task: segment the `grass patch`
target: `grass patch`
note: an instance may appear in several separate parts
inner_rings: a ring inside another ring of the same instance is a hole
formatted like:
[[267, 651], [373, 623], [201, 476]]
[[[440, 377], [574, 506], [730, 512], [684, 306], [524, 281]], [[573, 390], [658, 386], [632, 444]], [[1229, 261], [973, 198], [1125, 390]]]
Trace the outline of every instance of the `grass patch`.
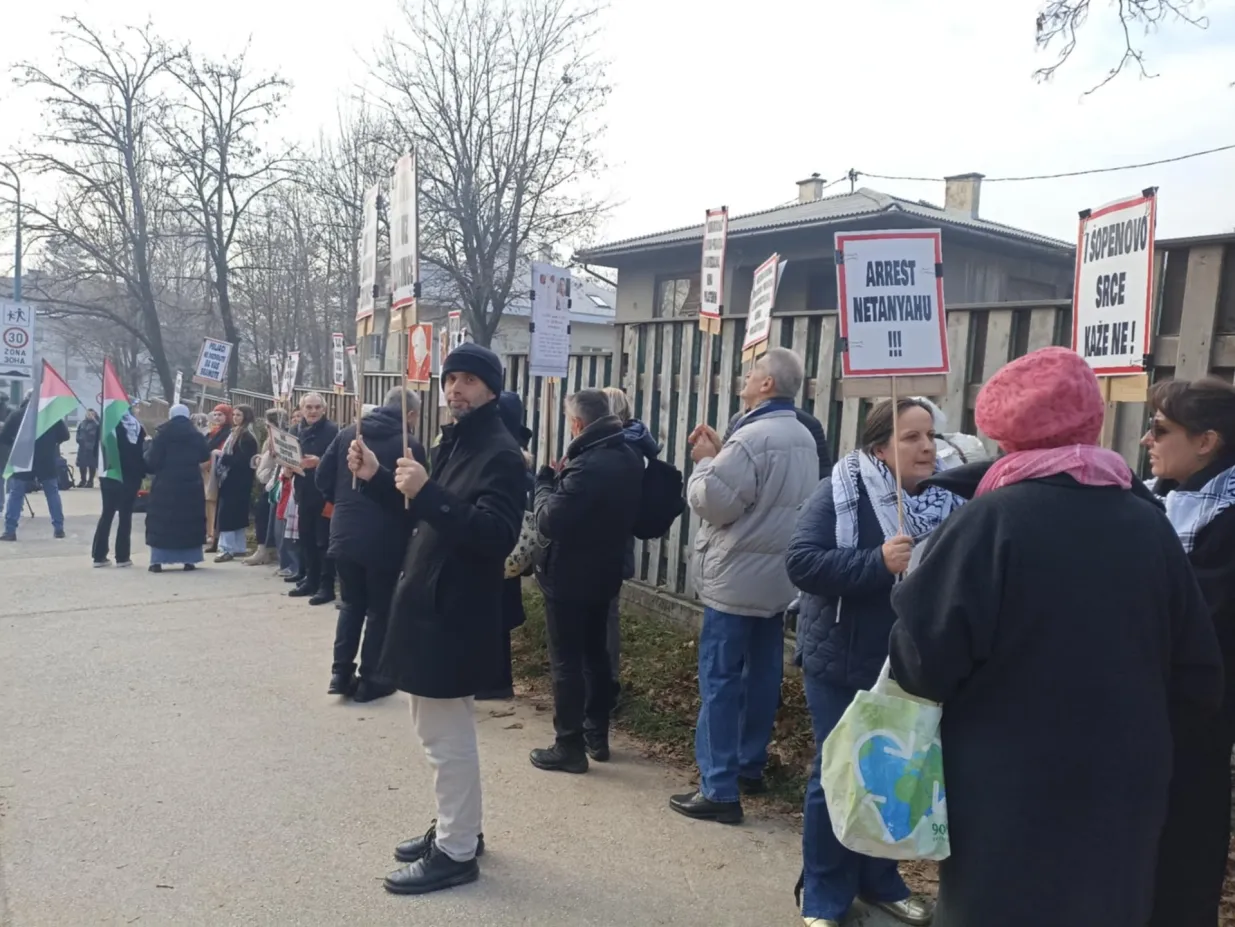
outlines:
[[[613, 725], [636, 738], [649, 756], [688, 768], [694, 766], [694, 732], [700, 704], [698, 691], [696, 636], [688, 629], [652, 616], [627, 611], [622, 614], [622, 704]], [[779, 710], [770, 747], [766, 778], [771, 790], [764, 802], [778, 810], [800, 813], [805, 784], [813, 754], [813, 736], [800, 675], [796, 670], [787, 670], [782, 691], [783, 704]], [[550, 686], [543, 597], [533, 586], [523, 590], [527, 622], [511, 637], [514, 675], [534, 692], [546, 693]]]

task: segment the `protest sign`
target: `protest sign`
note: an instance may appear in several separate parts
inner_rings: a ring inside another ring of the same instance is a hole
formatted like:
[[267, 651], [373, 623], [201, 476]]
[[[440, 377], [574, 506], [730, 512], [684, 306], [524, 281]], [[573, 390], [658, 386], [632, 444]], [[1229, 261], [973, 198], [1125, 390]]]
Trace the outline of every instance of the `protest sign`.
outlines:
[[436, 372], [438, 376], [439, 390], [439, 407], [444, 408], [448, 405], [441, 376], [441, 370], [450, 349], [450, 334], [448, 326], [444, 326], [439, 329], [436, 341], [437, 351]]
[[1152, 188], [1139, 196], [1121, 200], [1090, 212], [1082, 211], [1079, 226], [1074, 284], [1072, 348], [1088, 362], [1097, 375], [1142, 374], [1150, 347], [1153, 302], [1156, 195]]
[[409, 348], [408, 355], [407, 379], [415, 386], [427, 388], [430, 384], [432, 377], [433, 327], [432, 323], [419, 323], [410, 327], [408, 331]]
[[233, 347], [231, 343], [205, 337], [200, 351], [193, 382], [203, 386], [222, 385], [227, 379], [230, 356]]
[[174, 383], [174, 389], [172, 405], [179, 405], [181, 402], [181, 397], [183, 381], [183, 375], [182, 371], [177, 371]]
[[269, 426], [269, 433], [271, 437], [275, 455], [279, 464], [298, 475], [305, 475], [301, 466], [302, 454], [299, 441], [293, 434], [273, 426]]
[[358, 395], [363, 393], [362, 385], [358, 362], [357, 348], [354, 344], [345, 347], [345, 351], [352, 374], [353, 388], [354, 392]]
[[881, 377], [948, 374], [949, 369], [943, 289], [941, 238], [939, 230], [894, 230], [835, 234], [835, 247], [839, 301], [840, 332], [843, 340], [842, 371], [843, 377]]
[[345, 339], [343, 333], [335, 332], [332, 335], [332, 383], [336, 393], [341, 393], [345, 390], [346, 382]]
[[448, 313], [448, 350], [452, 351], [464, 343], [465, 337], [461, 311], [452, 311]]
[[714, 322], [720, 318], [723, 304], [724, 268], [728, 221], [727, 206], [707, 211], [704, 230], [700, 284], [700, 328], [714, 333], [719, 331]]
[[[416, 162], [414, 154], [405, 154], [397, 160], [392, 176], [390, 210], [390, 246], [392, 309], [401, 309], [414, 306], [418, 267], [418, 224]], [[414, 312], [408, 319], [415, 319]]]
[[271, 379], [272, 394], [276, 399], [279, 395], [280, 385], [280, 375], [278, 355], [272, 354], [269, 358], [270, 375]]
[[0, 300], [0, 317], [3, 321], [2, 332], [0, 336], [0, 377], [7, 380], [33, 380], [35, 363], [35, 311], [31, 305], [8, 300]]
[[280, 398], [286, 400], [290, 398], [295, 385], [298, 369], [300, 351], [288, 351], [287, 361], [284, 366], [283, 377], [280, 393]]
[[378, 185], [374, 184], [365, 192], [363, 200], [362, 231], [358, 244], [359, 264], [359, 293], [356, 319], [360, 320], [373, 315], [375, 304], [375, 291], [377, 276], [377, 257], [378, 219], [377, 215]]
[[778, 289], [787, 261], [781, 261], [779, 254], [773, 254], [754, 271], [746, 331], [742, 347], [743, 361], [752, 358], [765, 350], [771, 331], [773, 310]]
[[547, 263], [533, 262], [531, 266], [531, 320], [529, 324], [529, 374], [534, 377], [566, 377], [568, 369], [570, 338], [571, 277], [569, 270]]

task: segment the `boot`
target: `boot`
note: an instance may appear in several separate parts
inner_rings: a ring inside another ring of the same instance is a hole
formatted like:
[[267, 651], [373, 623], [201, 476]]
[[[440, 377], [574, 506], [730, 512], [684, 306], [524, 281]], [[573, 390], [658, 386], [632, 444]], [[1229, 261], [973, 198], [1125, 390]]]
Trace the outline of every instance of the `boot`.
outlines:
[[548, 771], [560, 771], [577, 774], [587, 773], [589, 766], [587, 753], [583, 750], [564, 748], [560, 743], [556, 743], [547, 749], [538, 749], [531, 751], [530, 758], [531, 763], [537, 768]]
[[242, 561], [244, 565], [251, 566], [259, 566], [269, 564], [275, 562], [276, 555], [272, 548], [263, 545], [259, 545], [255, 552]]

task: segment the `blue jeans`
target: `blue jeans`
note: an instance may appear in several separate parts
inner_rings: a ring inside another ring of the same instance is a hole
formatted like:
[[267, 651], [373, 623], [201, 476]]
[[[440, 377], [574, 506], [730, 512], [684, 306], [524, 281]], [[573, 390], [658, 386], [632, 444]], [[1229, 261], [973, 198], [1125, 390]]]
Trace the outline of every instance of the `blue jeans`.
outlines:
[[[5, 511], [5, 533], [15, 534], [20, 518], [26, 494], [33, 489], [33, 483], [13, 478], [7, 483], [7, 501]], [[43, 492], [46, 500], [54, 531], [63, 531], [64, 519], [58, 483], [54, 477], [43, 484]]]
[[834, 835], [820, 781], [820, 747], [853, 699], [857, 689], [832, 684], [805, 673], [803, 679], [816, 744], [814, 761], [805, 796], [803, 840], [803, 917], [842, 920], [856, 898], [882, 902], [900, 901], [909, 897], [910, 892], [899, 874], [897, 861], [867, 857], [844, 848]]
[[297, 548], [297, 541], [285, 537], [286, 519], [276, 519], [275, 523], [274, 532], [278, 547], [280, 568], [285, 571], [290, 571], [293, 575], [299, 573], [299, 558]]
[[767, 761], [767, 749], [778, 709], [784, 662], [783, 616], [757, 617], [734, 615], [706, 607], [698, 647], [700, 696], [702, 703], [696, 729], [696, 758], [704, 797], [716, 802], [739, 801], [738, 777], [760, 778]]

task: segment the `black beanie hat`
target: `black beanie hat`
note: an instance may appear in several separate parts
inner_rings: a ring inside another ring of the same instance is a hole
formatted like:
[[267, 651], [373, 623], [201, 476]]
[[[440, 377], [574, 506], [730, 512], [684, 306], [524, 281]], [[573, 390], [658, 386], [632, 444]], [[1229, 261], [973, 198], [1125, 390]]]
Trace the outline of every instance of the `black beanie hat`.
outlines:
[[500, 396], [503, 390], [503, 366], [497, 354], [485, 347], [466, 341], [449, 353], [441, 371], [441, 377], [444, 383], [445, 377], [452, 372], [468, 373], [477, 376], [496, 396]]

